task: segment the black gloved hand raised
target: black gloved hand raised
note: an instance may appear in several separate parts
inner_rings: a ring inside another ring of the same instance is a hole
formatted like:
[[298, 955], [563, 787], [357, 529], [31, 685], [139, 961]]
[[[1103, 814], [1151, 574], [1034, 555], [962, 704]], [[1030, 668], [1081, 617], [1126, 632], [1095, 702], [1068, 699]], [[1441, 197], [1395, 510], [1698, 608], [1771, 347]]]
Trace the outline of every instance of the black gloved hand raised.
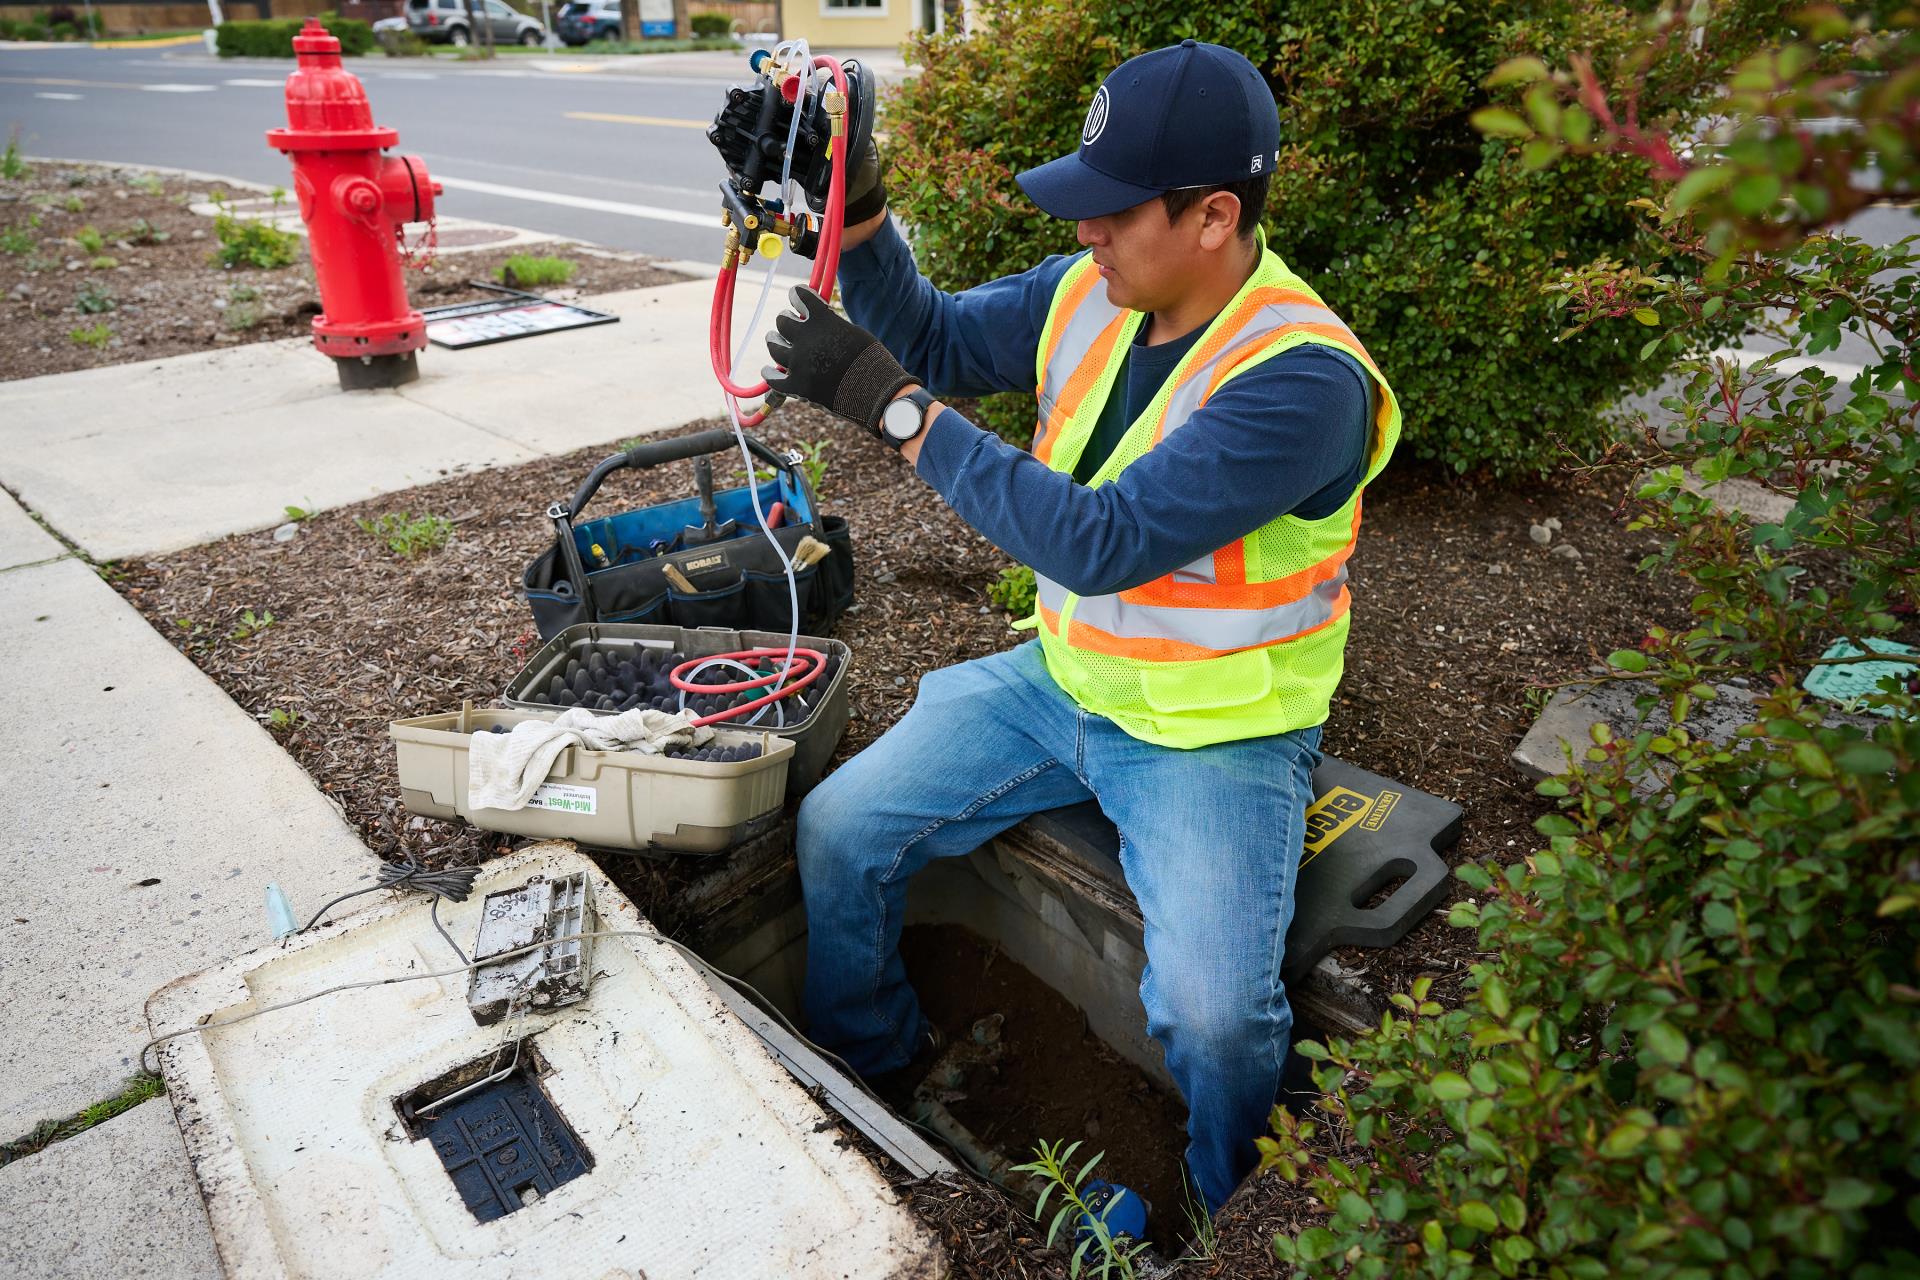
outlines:
[[836, 313], [818, 294], [803, 285], [791, 289], [792, 308], [776, 315], [776, 333], [767, 334], [768, 353], [779, 367], [766, 367], [762, 372], [771, 390], [814, 403], [836, 415], [859, 424], [878, 437], [881, 415], [888, 404], [915, 381], [871, 334]]
[[887, 208], [887, 198], [881, 162], [874, 139], [869, 135], [860, 151], [848, 157], [849, 164], [846, 176], [847, 192], [844, 222], [849, 227], [864, 223]]

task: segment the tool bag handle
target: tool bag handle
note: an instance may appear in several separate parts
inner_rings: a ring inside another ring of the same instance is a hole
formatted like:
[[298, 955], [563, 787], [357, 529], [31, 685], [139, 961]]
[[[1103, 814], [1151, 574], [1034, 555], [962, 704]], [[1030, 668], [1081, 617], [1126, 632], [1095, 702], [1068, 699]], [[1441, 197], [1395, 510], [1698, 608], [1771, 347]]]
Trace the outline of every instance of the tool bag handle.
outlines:
[[[570, 518], [577, 518], [607, 477], [616, 471], [627, 468], [642, 469], [731, 450], [738, 444], [733, 433], [725, 429], [713, 429], [688, 436], [641, 443], [626, 451], [612, 455], [594, 467], [573, 496], [568, 513]], [[746, 437], [747, 448], [753, 456], [787, 474], [795, 489], [806, 493], [810, 502], [812, 497], [794, 463], [749, 433]]]

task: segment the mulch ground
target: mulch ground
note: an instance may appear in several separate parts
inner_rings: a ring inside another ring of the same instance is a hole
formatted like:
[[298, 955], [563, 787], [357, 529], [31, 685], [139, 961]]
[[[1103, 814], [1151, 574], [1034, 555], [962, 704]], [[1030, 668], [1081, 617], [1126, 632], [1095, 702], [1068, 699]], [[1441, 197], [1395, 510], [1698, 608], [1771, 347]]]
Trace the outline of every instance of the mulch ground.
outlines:
[[[381, 855], [424, 854], [443, 861], [470, 862], [498, 852], [505, 838], [409, 817], [399, 805], [387, 721], [494, 699], [535, 645], [529, 614], [515, 592], [520, 569], [551, 541], [542, 508], [567, 493], [608, 447], [465, 476], [309, 518], [289, 543], [259, 532], [110, 570], [115, 585], [160, 631], [273, 732]], [[1686, 619], [1685, 593], [1634, 571], [1651, 537], [1627, 531], [1613, 494], [1578, 480], [1484, 488], [1420, 466], [1401, 465], [1372, 487], [1353, 575], [1357, 603], [1346, 677], [1324, 740], [1329, 753], [1464, 805], [1466, 828], [1450, 860], [1520, 858], [1532, 849], [1531, 821], [1545, 810], [1506, 760], [1542, 700], [1541, 687], [1579, 674], [1597, 654], [1639, 642], [1649, 628]], [[836, 631], [855, 654], [849, 676], [853, 718], [840, 757], [872, 741], [910, 705], [921, 672], [1019, 643], [985, 593], [1006, 559], [941, 504], [889, 451], [806, 406], [792, 405], [761, 430], [778, 447], [827, 441], [823, 507], [850, 519], [855, 541], [859, 597]], [[1000, 1193], [970, 1185], [912, 1189], [909, 1201], [947, 1239], [960, 1276], [1063, 1276], [1062, 1258], [1038, 1248], [1034, 1229]], [[1274, 1275], [1271, 1236], [1312, 1224], [1314, 1208], [1299, 1192], [1271, 1177], [1252, 1181], [1221, 1214], [1213, 1258], [1186, 1263], [1184, 1275]], [[1455, 995], [1474, 954], [1471, 936], [1445, 926], [1445, 905], [1396, 948], [1339, 955], [1380, 997], [1428, 974], [1441, 1000]], [[446, 516], [455, 526], [445, 549], [401, 560], [354, 523], [395, 509]], [[613, 509], [692, 493], [690, 463], [615, 479], [600, 499]], [[1561, 559], [1529, 540], [1528, 525], [1555, 516], [1580, 559]], [[246, 610], [274, 618], [250, 636], [238, 621]]]
[[[25, 178], [0, 181], [0, 382], [266, 340], [310, 336], [310, 320], [322, 309], [303, 243], [293, 265], [272, 269], [220, 266], [213, 219], [191, 212], [189, 205], [209, 198], [207, 183], [109, 166], [34, 166]], [[404, 276], [415, 307], [439, 306], [483, 295], [467, 281], [488, 279], [514, 252], [563, 258], [576, 267], [567, 284], [536, 291], [562, 297], [657, 285], [684, 278], [653, 267], [644, 257], [556, 243], [442, 254]], [[102, 237], [97, 255], [81, 245], [89, 227]]]

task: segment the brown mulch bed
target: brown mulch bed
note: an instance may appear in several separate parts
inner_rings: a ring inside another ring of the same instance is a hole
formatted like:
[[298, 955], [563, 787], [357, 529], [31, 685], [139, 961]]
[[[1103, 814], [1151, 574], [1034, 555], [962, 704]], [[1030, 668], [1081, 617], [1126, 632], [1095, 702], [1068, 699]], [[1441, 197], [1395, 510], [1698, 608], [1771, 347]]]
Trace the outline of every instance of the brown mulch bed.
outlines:
[[[610, 449], [594, 448], [513, 468], [469, 474], [311, 518], [287, 544], [263, 532], [116, 568], [116, 587], [253, 716], [297, 713], [292, 726], [272, 730], [378, 851], [469, 862], [498, 850], [501, 838], [411, 818], [399, 807], [386, 722], [495, 698], [534, 644], [529, 615], [514, 593], [520, 570], [551, 538], [540, 512]], [[1324, 739], [1329, 753], [1464, 805], [1467, 824], [1451, 859], [1516, 858], [1532, 849], [1531, 821], [1545, 810], [1506, 760], [1540, 702], [1539, 686], [1576, 675], [1598, 654], [1637, 643], [1650, 625], [1674, 625], [1686, 617], [1686, 596], [1675, 584], [1635, 573], [1651, 536], [1626, 531], [1613, 495], [1581, 480], [1483, 488], [1410, 463], [1396, 467], [1369, 492], [1362, 542], [1353, 562], [1356, 610], [1347, 674]], [[858, 559], [858, 603], [835, 631], [855, 652], [849, 676], [853, 718], [841, 755], [871, 742], [909, 706], [921, 672], [1019, 642], [985, 594], [1006, 559], [943, 506], [889, 451], [805, 406], [793, 405], [762, 430], [776, 446], [828, 440], [824, 507], [850, 518]], [[1033, 1228], [998, 1192], [919, 1188], [909, 1194], [917, 1212], [942, 1232], [961, 1276], [1060, 1275], [1062, 1259], [1038, 1250]], [[1269, 1177], [1252, 1183], [1220, 1214], [1215, 1259], [1187, 1264], [1183, 1275], [1277, 1275], [1270, 1238], [1312, 1223], [1314, 1207], [1301, 1193]], [[1472, 937], [1444, 925], [1444, 907], [1392, 951], [1342, 951], [1340, 959], [1380, 996], [1431, 974], [1440, 999], [1454, 997], [1474, 955]], [[456, 521], [449, 546], [411, 561], [398, 559], [353, 523], [389, 510], [437, 513]], [[689, 463], [612, 481], [602, 500], [613, 509], [693, 492]], [[1528, 525], [1554, 515], [1582, 558], [1568, 562], [1529, 541]], [[273, 613], [273, 625], [244, 640], [234, 630], [243, 610]]]
[[[213, 219], [191, 212], [189, 205], [208, 198], [210, 184], [109, 166], [36, 165], [26, 177], [0, 182], [0, 381], [194, 352], [242, 343], [307, 336], [321, 305], [303, 245], [296, 263], [282, 268], [223, 267], [212, 257], [218, 246]], [[535, 290], [563, 298], [674, 282], [685, 278], [657, 268], [646, 257], [555, 243], [443, 253], [404, 276], [416, 307], [437, 306], [481, 296], [467, 281], [487, 279], [515, 252], [564, 258], [576, 266], [566, 286]], [[74, 239], [89, 226], [102, 235], [101, 266]], [[105, 341], [97, 344], [73, 336], [105, 325]], [[82, 299], [93, 305], [107, 310], [83, 311]]]

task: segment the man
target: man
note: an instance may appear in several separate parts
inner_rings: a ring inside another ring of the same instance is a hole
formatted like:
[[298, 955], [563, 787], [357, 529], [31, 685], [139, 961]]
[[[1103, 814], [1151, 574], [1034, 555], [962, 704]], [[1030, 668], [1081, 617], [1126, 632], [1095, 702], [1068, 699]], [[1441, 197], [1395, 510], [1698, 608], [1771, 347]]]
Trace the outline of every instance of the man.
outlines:
[[[810, 794], [799, 815], [798, 854], [810, 927], [806, 999], [812, 1034], [869, 1079], [897, 1072], [925, 1052], [930, 1035], [897, 953], [907, 879], [934, 858], [964, 855], [1032, 812], [1096, 798], [1121, 835], [1121, 864], [1144, 917], [1148, 967], [1140, 988], [1149, 1026], [1190, 1109], [1188, 1165], [1210, 1210], [1217, 1210], [1252, 1166], [1280, 1078], [1293, 1020], [1279, 976], [1322, 721], [1341, 673], [1349, 609], [1345, 565], [1359, 527], [1360, 488], [1385, 466], [1401, 425], [1394, 397], [1357, 338], [1265, 245], [1258, 223], [1280, 132], [1272, 92], [1244, 56], [1192, 40], [1128, 60], [1097, 90], [1077, 152], [1018, 176], [1041, 210], [1075, 222], [1084, 251], [953, 296], [930, 286], [887, 217], [875, 159], [867, 157], [850, 195], [841, 277], [851, 324], [802, 288], [770, 337], [770, 383], [879, 433], [971, 525], [1037, 574], [1037, 643], [927, 674], [907, 716]], [[933, 396], [1035, 390], [1040, 418], [1031, 455], [976, 427]]]

